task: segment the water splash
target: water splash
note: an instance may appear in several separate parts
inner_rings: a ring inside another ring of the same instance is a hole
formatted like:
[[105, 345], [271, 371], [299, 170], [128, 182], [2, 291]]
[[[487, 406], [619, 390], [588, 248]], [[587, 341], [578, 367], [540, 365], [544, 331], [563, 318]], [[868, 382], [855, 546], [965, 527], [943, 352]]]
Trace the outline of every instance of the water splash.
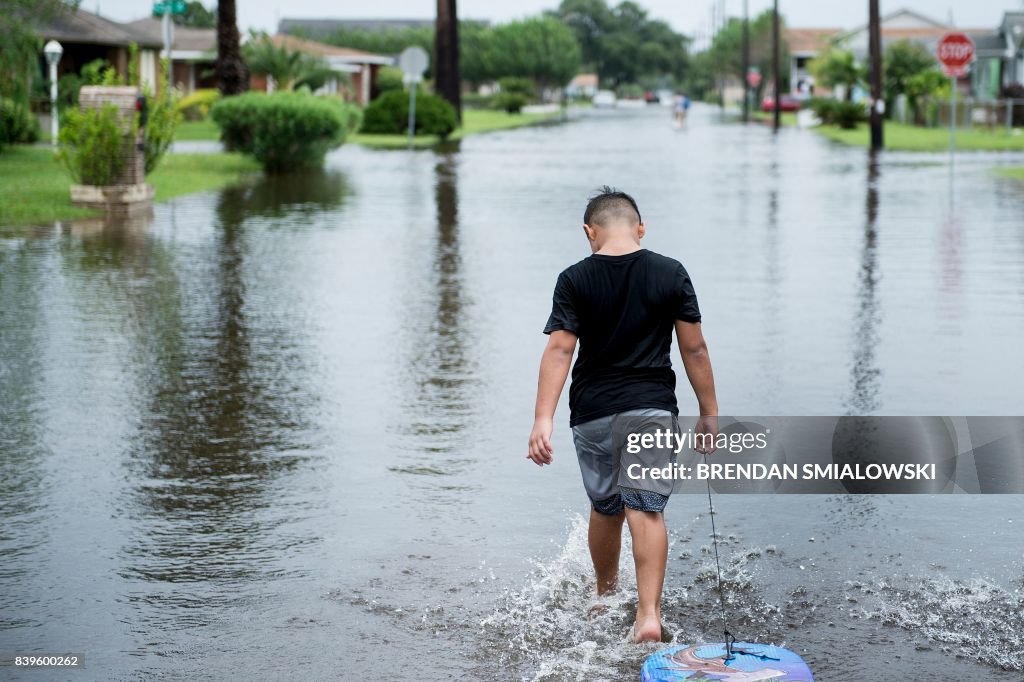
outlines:
[[908, 582], [879, 580], [869, 584], [858, 582], [848, 582], [848, 600], [867, 602], [862, 610], [865, 617], [918, 633], [946, 653], [968, 658], [1009, 671], [1024, 671], [1024, 585], [1018, 585], [1011, 591], [985, 579], [964, 581], [941, 577]]
[[[571, 519], [567, 540], [557, 555], [547, 561], [533, 560], [534, 569], [525, 587], [504, 592], [493, 612], [481, 621], [487, 652], [500, 652], [500, 666], [515, 672], [521, 680], [531, 682], [623, 680], [635, 676], [644, 658], [662, 645], [656, 644], [633, 645], [628, 639], [635, 615], [637, 599], [629, 533], [624, 533], [620, 567], [620, 590], [599, 599], [595, 596], [593, 571], [587, 546], [587, 521], [578, 514]], [[676, 561], [671, 562], [663, 599], [663, 620], [667, 637], [671, 642], [716, 640], [721, 627], [717, 579], [710, 547], [691, 548], [687, 538], [670, 537], [670, 556], [689, 565], [681, 571]], [[753, 628], [776, 623], [782, 618], [780, 608], [759, 598], [755, 563], [763, 558], [779, 556], [775, 548], [745, 548], [735, 534], [720, 538], [720, 545], [736, 547], [723, 558], [723, 579], [727, 604], [740, 621]]]

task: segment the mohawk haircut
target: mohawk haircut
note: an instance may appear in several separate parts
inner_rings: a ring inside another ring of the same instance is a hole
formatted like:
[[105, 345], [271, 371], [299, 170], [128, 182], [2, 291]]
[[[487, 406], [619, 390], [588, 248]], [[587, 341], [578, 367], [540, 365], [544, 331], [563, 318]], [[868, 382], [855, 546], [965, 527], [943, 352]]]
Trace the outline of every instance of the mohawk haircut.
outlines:
[[605, 185], [598, 189], [596, 194], [589, 199], [583, 218], [583, 222], [588, 225], [605, 225], [616, 222], [628, 222], [633, 225], [641, 222], [640, 212], [633, 197], [626, 193]]

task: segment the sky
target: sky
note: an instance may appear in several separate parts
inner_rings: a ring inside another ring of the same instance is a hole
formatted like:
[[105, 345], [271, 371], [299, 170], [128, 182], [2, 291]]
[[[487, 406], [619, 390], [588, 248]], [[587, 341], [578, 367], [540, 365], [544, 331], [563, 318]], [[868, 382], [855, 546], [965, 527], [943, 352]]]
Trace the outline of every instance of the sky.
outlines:
[[[375, 0], [371, 3], [341, 1], [326, 3], [322, 0], [237, 0], [239, 25], [243, 33], [250, 29], [276, 32], [278, 19], [286, 18], [431, 18], [437, 4], [431, 0]], [[941, 21], [948, 21], [952, 14], [954, 24], [962, 28], [996, 28], [1005, 10], [1024, 9], [1023, 0], [881, 0], [881, 12], [885, 14], [904, 8], [911, 9]], [[779, 0], [781, 12], [790, 26], [852, 28], [867, 22], [868, 0]], [[666, 20], [678, 31], [693, 37], [708, 29], [711, 21], [713, 0], [637, 0], [653, 17]], [[559, 0], [458, 0], [458, 11], [462, 18], [485, 19], [496, 23], [534, 14], [557, 6]], [[82, 0], [81, 6], [118, 22], [140, 18], [150, 5], [139, 0]], [[743, 0], [724, 0], [726, 15], [735, 16], [742, 14]], [[771, 7], [771, 0], [748, 0], [752, 15]], [[202, 0], [209, 5], [215, 4], [215, 0]]]

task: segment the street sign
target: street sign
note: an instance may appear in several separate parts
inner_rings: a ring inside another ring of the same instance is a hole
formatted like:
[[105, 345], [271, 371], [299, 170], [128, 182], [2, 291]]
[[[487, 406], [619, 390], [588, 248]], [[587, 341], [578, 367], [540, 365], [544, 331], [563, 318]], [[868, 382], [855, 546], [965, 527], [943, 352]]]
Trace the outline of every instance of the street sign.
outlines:
[[429, 65], [429, 56], [425, 50], [418, 46], [411, 46], [402, 51], [399, 57], [399, 66], [405, 75], [407, 82], [419, 82]]
[[410, 95], [408, 125], [408, 146], [412, 149], [414, 141], [416, 114], [416, 101], [417, 85], [420, 81], [429, 64], [429, 56], [424, 49], [418, 46], [411, 46], [402, 51], [399, 57], [399, 66], [404, 73], [403, 81], [410, 86]]
[[760, 72], [756, 67], [752, 67], [747, 71], [746, 79], [748, 86], [755, 89], [759, 86], [762, 80], [762, 76]]
[[186, 13], [187, 5], [186, 0], [159, 0], [153, 4], [153, 14], [156, 16], [162, 16], [168, 14], [181, 15]]
[[943, 66], [944, 73], [950, 77], [959, 77], [966, 74], [970, 63], [975, 59], [975, 45], [973, 40], [963, 32], [951, 32], [944, 35], [938, 43], [936, 50], [936, 56]]

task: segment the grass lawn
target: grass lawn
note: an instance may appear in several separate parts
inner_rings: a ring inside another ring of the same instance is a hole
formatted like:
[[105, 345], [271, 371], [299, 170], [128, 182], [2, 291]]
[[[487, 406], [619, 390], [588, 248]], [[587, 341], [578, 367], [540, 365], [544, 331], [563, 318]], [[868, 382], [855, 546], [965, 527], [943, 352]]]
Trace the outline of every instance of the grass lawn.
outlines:
[[1001, 176], [1024, 181], [1024, 167], [1010, 167], [1006, 168], [999, 168], [995, 171]]
[[181, 121], [176, 129], [175, 136], [175, 141], [202, 141], [209, 140], [214, 141], [219, 140], [219, 130], [212, 120], [208, 118], [200, 121]]
[[[751, 120], [758, 121], [770, 124], [773, 122], [773, 112], [765, 112], [761, 110], [755, 110], [751, 112]], [[797, 123], [797, 112], [781, 112], [780, 120], [781, 126], [795, 126]]]
[[[450, 140], [460, 139], [469, 135], [499, 130], [510, 129], [556, 120], [561, 116], [561, 112], [545, 113], [511, 114], [503, 111], [468, 109], [463, 111], [463, 125], [450, 136]], [[375, 148], [403, 148], [408, 145], [407, 135], [362, 134], [358, 133], [350, 137], [345, 141]], [[419, 148], [432, 147], [440, 141], [436, 136], [419, 135], [414, 138], [414, 147]]]
[[[886, 122], [884, 127], [885, 147], [890, 150], [905, 151], [926, 151], [935, 152], [948, 150], [950, 141], [950, 131], [946, 128], [926, 128], [891, 122]], [[958, 130], [956, 138], [957, 149], [964, 151], [1024, 151], [1024, 134], [1011, 135], [1003, 128], [992, 131], [978, 128]], [[865, 147], [869, 147], [870, 131], [868, 126], [863, 124], [853, 130], [844, 130], [834, 126], [819, 126], [814, 129], [827, 138], [842, 144]]]
[[[63, 167], [54, 159], [52, 150], [44, 147], [12, 146], [0, 151], [0, 225], [11, 225], [49, 222], [91, 216], [95, 212], [72, 206], [69, 195], [70, 179]], [[213, 189], [232, 183], [247, 173], [259, 170], [258, 165], [250, 159], [237, 154], [168, 154], [148, 180], [155, 188], [157, 202], [192, 192]]]

